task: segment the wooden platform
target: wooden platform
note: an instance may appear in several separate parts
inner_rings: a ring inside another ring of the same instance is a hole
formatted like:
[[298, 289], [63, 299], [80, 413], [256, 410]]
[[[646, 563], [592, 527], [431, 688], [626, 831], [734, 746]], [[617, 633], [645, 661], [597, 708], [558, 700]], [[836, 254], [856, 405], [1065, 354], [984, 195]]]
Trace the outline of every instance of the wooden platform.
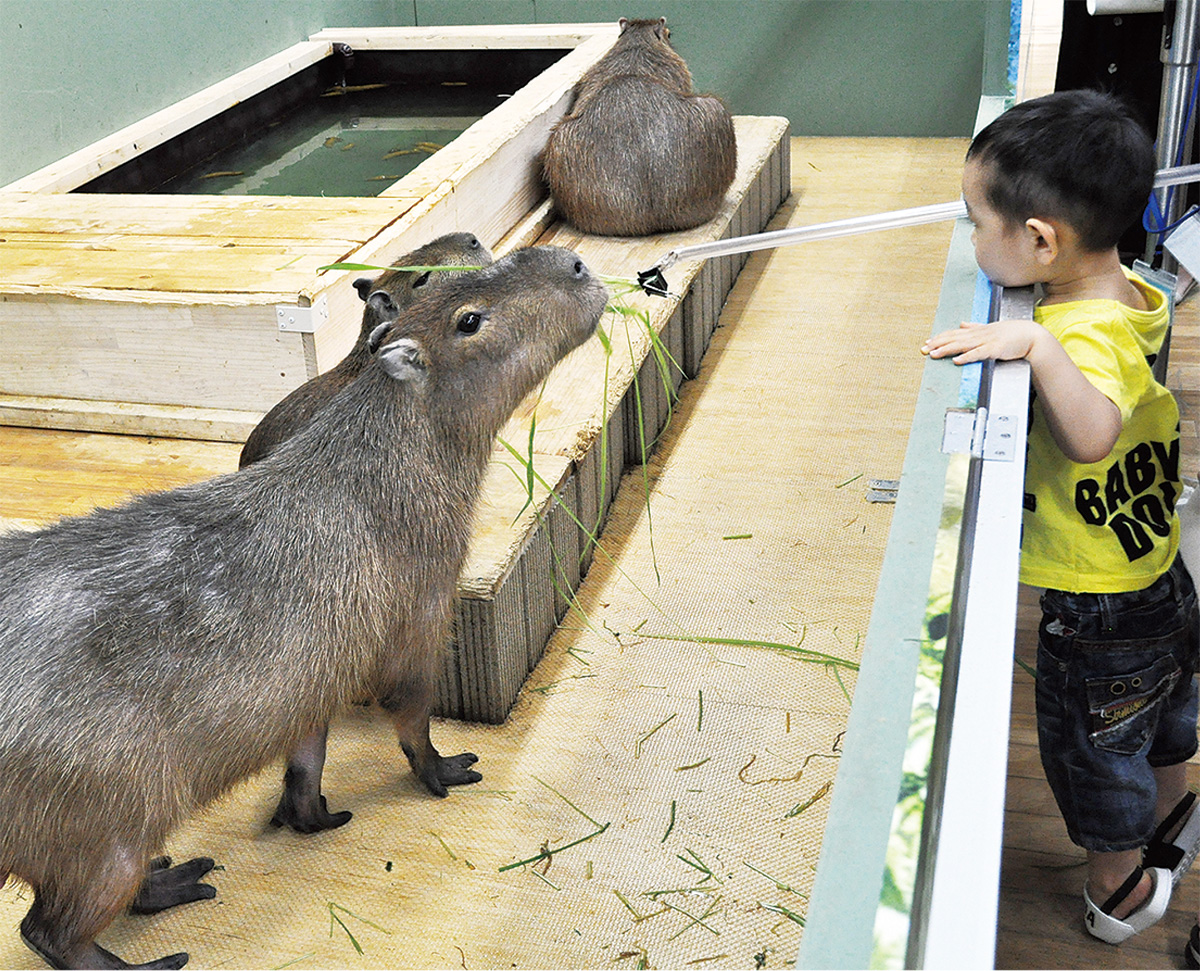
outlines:
[[[487, 475], [470, 551], [460, 582], [455, 639], [439, 684], [438, 713], [452, 717], [496, 723], [504, 720], [591, 562], [591, 549], [626, 466], [641, 463], [666, 423], [680, 382], [696, 373], [721, 309], [745, 255], [679, 264], [669, 273], [673, 295], [663, 298], [631, 293], [620, 302], [643, 316], [608, 315], [603, 323], [612, 353], [594, 339], [562, 362], [539, 392], [519, 409], [501, 432], [501, 440], [520, 450], [520, 457], [499, 446]], [[687, 244], [762, 230], [789, 191], [789, 148], [786, 119], [739, 117], [735, 122], [739, 146], [739, 170], [720, 213], [711, 222], [688, 232], [636, 239], [587, 237], [560, 223], [545, 230], [544, 205], [506, 236], [496, 251], [537, 243], [562, 245], [576, 250], [598, 273], [632, 280], [669, 250]], [[29, 361], [50, 356], [47, 336], [29, 337], [24, 329], [12, 335]], [[169, 379], [173, 369], [162, 361], [133, 360], [126, 366], [163, 370]], [[39, 298], [29, 297], [30, 308], [43, 309]], [[538, 481], [529, 495], [530, 469]]]
[[[724, 206], [712, 221], [691, 231], [635, 240], [588, 238], [554, 225], [536, 159], [550, 127], [568, 106], [574, 81], [612, 44], [616, 25], [515, 29], [510, 42], [574, 46], [570, 53], [376, 199], [99, 195], [64, 194], [94, 163], [66, 160], [0, 193], [0, 404], [0, 423], [241, 442], [267, 409], [300, 383], [339, 361], [358, 332], [362, 306], [350, 282], [360, 271], [319, 271], [325, 265], [346, 260], [381, 265], [448, 230], [471, 230], [497, 253], [540, 242], [574, 247], [597, 272], [630, 279], [675, 247], [760, 230], [788, 193], [787, 121], [779, 118], [738, 117], [739, 168]], [[485, 482], [483, 505], [461, 584], [455, 641], [440, 683], [438, 709], [443, 715], [502, 722], [591, 561], [591, 537], [600, 527], [625, 466], [641, 461], [667, 420], [680, 381], [694, 374], [744, 256], [678, 265], [671, 273], [673, 293], [667, 300], [634, 294], [624, 302], [642, 317], [610, 316], [611, 357], [593, 340], [557, 369], [540, 396], [534, 438], [532, 400], [505, 427], [501, 439], [518, 446], [539, 481], [529, 496], [530, 470], [501, 448]], [[301, 47], [295, 57], [310, 60], [338, 38], [369, 49], [423, 41], [444, 45], [484, 43], [485, 31], [457, 28], [435, 31], [326, 32]], [[116, 156], [137, 134], [118, 136], [98, 157]], [[167, 122], [142, 126], [158, 133]]]
[[[439, 693], [439, 712], [448, 716], [495, 723], [503, 720], [592, 561], [592, 547], [626, 467], [642, 464], [667, 421], [681, 380], [696, 374], [725, 300], [747, 256], [743, 254], [673, 266], [669, 278], [673, 295], [665, 299], [636, 293], [619, 300], [644, 318], [609, 314], [602, 320], [612, 353], [592, 339], [558, 366], [535, 400], [526, 401], [499, 434], [535, 471], [535, 495], [528, 495], [529, 468], [501, 445], [488, 471], [471, 548], [460, 580], [455, 642]], [[667, 252], [686, 244], [762, 230], [789, 191], [789, 145], [785, 118], [735, 118], [739, 153], [738, 173], [721, 212], [712, 222], [687, 232], [636, 239], [589, 237], [560, 222], [538, 237], [536, 243], [565, 246], [579, 253], [597, 273], [631, 280]]]
[[[604, 545], [579, 593], [588, 621], [560, 625], [505, 724], [496, 727], [441, 720], [433, 729], [441, 751], [478, 751], [485, 781], [440, 801], [425, 796], [402, 765], [386, 723], [367, 709], [350, 713], [332, 732], [326, 788], [332, 807], [356, 812], [348, 828], [310, 838], [265, 828], [280, 782], [272, 772], [251, 781], [180, 831], [168, 849], [179, 858], [204, 851], [219, 859], [218, 900], [150, 918], [122, 920], [104, 936], [108, 947], [139, 961], [185, 946], [198, 967], [787, 967], [794, 957], [813, 874], [855, 675], [736, 641], [797, 643], [852, 662], [867, 622], [892, 508], [865, 501], [865, 480], [899, 470], [923, 362], [916, 349], [929, 330], [951, 229], [943, 224], [753, 254], [733, 288], [696, 379], [685, 383], [673, 418], [650, 465], [626, 473], [601, 540]], [[228, 467], [237, 446], [5, 428], [0, 434], [0, 516], [38, 520], [110, 501], [131, 490], [185, 482]], [[792, 139], [792, 197], [771, 225], [780, 228], [954, 198], [964, 143], [958, 140]], [[0, 966], [38, 967], [15, 934], [29, 899], [15, 886], [0, 892]], [[538, 854], [541, 846], [565, 847], [550, 860], [501, 870]], [[363, 948], [361, 955], [330, 914], [330, 906]], [[889, 295], [886, 320], [877, 311], [881, 292]]]

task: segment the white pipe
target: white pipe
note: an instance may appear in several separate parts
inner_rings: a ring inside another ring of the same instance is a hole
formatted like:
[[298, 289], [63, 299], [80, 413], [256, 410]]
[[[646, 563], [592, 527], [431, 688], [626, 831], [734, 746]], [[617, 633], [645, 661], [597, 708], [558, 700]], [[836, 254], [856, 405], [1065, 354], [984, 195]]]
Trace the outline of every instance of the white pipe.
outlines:
[[667, 269], [681, 259], [714, 257], [777, 247], [794, 243], [852, 235], [880, 230], [925, 224], [957, 218], [966, 214], [965, 203], [957, 201], [844, 219], [830, 222], [727, 239], [681, 247], [666, 254], [656, 265], [657, 270]]
[[1145, 13], [1162, 13], [1164, 8], [1164, 0], [1087, 0], [1087, 8], [1089, 15], [1115, 15]]
[[[777, 247], [802, 242], [841, 237], [888, 229], [920, 225], [959, 218], [966, 215], [965, 204], [961, 201], [929, 205], [738, 237], [681, 247], [666, 254], [650, 269], [639, 275], [642, 279], [657, 271], [665, 270], [684, 259], [716, 257]], [[1200, 181], [1200, 163], [1158, 170], [1153, 184], [1156, 188]]]

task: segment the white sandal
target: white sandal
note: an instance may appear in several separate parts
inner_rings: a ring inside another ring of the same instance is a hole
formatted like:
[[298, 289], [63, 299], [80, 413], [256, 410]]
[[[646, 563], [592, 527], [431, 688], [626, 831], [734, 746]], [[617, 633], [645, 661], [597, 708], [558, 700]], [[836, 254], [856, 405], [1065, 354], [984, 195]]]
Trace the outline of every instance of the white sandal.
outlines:
[[[1196, 805], [1197, 795], [1189, 791], [1176, 805], [1168, 816], [1157, 828], [1146, 848], [1143, 859], [1143, 866], [1164, 868], [1171, 871], [1173, 884], [1177, 885], [1188, 871], [1200, 850], [1200, 806]], [[1179, 833], [1168, 842], [1164, 835], [1175, 827], [1184, 814], [1190, 810], [1190, 814]]]
[[[1146, 868], [1138, 866], [1129, 877], [1100, 907], [1092, 901], [1085, 884], [1084, 897], [1086, 906], [1085, 927], [1091, 935], [1107, 943], [1119, 944], [1135, 934], [1150, 927], [1161, 919], [1168, 907], [1173, 887], [1170, 870], [1156, 867]], [[1150, 874], [1153, 886], [1151, 893], [1139, 907], [1123, 919], [1111, 917], [1111, 912], [1139, 883], [1144, 872]]]

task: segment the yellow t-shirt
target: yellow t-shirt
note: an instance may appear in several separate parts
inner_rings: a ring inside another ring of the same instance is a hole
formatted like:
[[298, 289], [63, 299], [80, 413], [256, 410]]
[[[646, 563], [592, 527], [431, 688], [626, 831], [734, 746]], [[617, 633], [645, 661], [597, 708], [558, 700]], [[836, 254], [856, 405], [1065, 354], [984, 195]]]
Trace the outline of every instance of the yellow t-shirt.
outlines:
[[1119, 407], [1123, 428], [1111, 453], [1098, 463], [1080, 464], [1069, 461], [1053, 442], [1036, 397], [1032, 407], [1028, 443], [1020, 577], [1023, 583], [1074, 592], [1109, 593], [1143, 590], [1170, 567], [1179, 546], [1179, 524], [1173, 508], [1180, 493], [1178, 408], [1171, 393], [1154, 379], [1147, 359], [1158, 353], [1170, 318], [1165, 295], [1128, 270], [1126, 274], [1145, 297], [1150, 310], [1138, 311], [1112, 299], [1090, 299], [1037, 307], [1033, 317], [1057, 339], [1088, 380]]

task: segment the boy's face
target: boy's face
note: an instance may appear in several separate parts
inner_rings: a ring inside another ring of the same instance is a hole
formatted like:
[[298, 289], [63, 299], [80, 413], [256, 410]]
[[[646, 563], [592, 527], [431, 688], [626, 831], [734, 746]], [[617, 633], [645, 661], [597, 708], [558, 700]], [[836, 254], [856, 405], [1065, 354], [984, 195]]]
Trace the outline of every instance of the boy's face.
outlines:
[[990, 173], [987, 166], [969, 159], [964, 166], [962, 181], [962, 192], [968, 216], [974, 226], [972, 237], [977, 262], [980, 268], [992, 282], [1005, 287], [1026, 286], [1040, 281], [1044, 268], [1035, 258], [1036, 248], [1036, 236], [1026, 225], [1015, 225], [1007, 221], [989, 204], [986, 192]]

